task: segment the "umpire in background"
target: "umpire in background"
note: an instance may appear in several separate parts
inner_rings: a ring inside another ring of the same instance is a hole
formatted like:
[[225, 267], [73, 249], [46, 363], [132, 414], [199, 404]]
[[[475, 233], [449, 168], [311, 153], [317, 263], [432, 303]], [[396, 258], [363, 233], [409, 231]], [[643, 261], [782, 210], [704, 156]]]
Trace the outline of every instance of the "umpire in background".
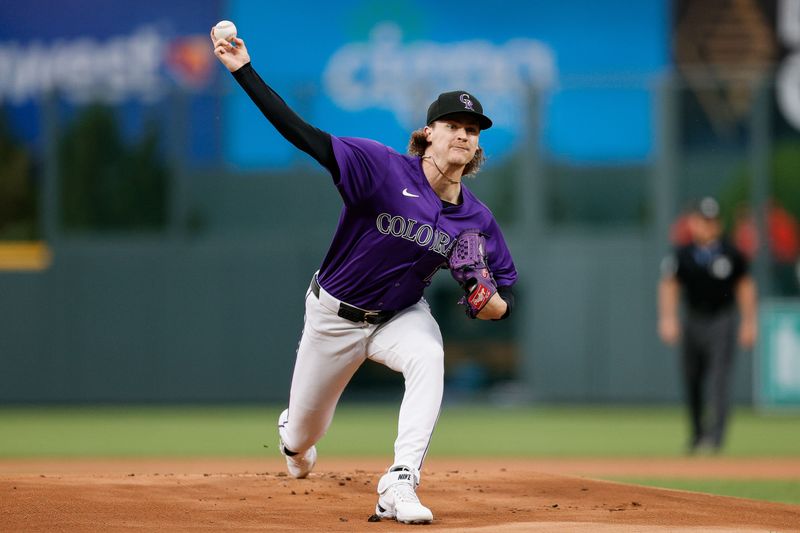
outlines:
[[[682, 352], [682, 363], [691, 428], [688, 452], [695, 453], [704, 449], [716, 453], [722, 448], [729, 406], [729, 384], [737, 338], [742, 348], [749, 349], [754, 345], [757, 332], [757, 302], [755, 282], [749, 272], [749, 266], [743, 255], [723, 237], [719, 205], [714, 198], [705, 197], [693, 206], [688, 216], [688, 227], [692, 242], [676, 248], [662, 263], [662, 275], [658, 289], [659, 336], [667, 345], [681, 344]], [[685, 306], [683, 321], [679, 320], [679, 304], [682, 293]], [[706, 412], [706, 403], [710, 409]]]

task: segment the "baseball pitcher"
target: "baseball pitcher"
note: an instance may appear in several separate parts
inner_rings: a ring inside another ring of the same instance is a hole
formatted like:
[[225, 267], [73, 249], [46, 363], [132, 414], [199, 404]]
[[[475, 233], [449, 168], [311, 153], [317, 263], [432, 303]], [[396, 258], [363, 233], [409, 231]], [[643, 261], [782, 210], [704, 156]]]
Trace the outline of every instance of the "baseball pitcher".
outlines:
[[478, 141], [482, 132], [493, 126], [476, 97], [467, 91], [442, 92], [428, 108], [426, 125], [412, 133], [407, 156], [373, 140], [333, 136], [306, 123], [256, 74], [243, 39], [216, 40], [212, 32], [213, 51], [271, 124], [292, 144], [312, 157], [330, 173], [344, 206], [331, 244], [307, 291], [304, 328], [298, 349], [287, 409], [279, 417], [280, 448], [291, 476], [304, 479], [312, 470], [318, 457], [315, 445], [327, 431], [342, 392], [357, 369], [368, 357], [404, 375], [405, 392], [400, 409], [393, 462], [378, 482], [376, 516], [406, 523], [430, 523], [434, 514], [420, 502], [416, 494], [423, 462], [440, 409], [443, 389], [443, 336], [422, 294], [437, 271], [448, 268], [465, 293], [460, 301], [470, 319], [497, 320], [510, 316], [514, 301], [512, 289], [518, 275], [501, 231], [490, 210], [462, 183], [463, 177], [477, 172], [484, 157]]

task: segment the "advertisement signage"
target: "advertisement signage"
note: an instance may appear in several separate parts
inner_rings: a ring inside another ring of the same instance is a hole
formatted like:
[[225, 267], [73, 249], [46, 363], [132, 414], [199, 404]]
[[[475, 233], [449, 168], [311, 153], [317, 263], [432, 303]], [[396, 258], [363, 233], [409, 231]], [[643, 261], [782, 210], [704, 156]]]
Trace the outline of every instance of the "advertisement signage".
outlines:
[[[542, 140], [548, 155], [578, 164], [641, 163], [653, 156], [653, 88], [669, 64], [669, 18], [666, 0], [644, 2], [575, 0], [569, 3], [506, 1], [482, 8], [449, 2], [372, 2], [349, 0], [334, 3], [312, 2], [283, 5], [278, 13], [270, 3], [233, 0], [225, 17], [235, 21], [260, 75], [302, 116], [316, 126], [335, 135], [370, 137], [404, 152], [410, 131], [424, 125], [426, 108], [439, 92], [463, 89], [476, 94], [496, 125], [481, 141], [491, 158], [499, 158], [520, 146], [530, 116], [530, 90], [538, 92]], [[280, 166], [290, 163], [298, 154], [269, 127], [243, 92], [234, 89], [226, 101], [226, 159], [242, 166]]]

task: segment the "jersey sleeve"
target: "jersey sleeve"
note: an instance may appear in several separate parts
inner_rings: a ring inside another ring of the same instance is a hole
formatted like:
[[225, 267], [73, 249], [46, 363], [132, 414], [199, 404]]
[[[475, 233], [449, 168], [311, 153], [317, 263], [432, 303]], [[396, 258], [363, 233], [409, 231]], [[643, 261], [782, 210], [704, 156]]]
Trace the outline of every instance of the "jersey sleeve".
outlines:
[[690, 265], [691, 261], [692, 247], [688, 245], [676, 248], [672, 253], [673, 263], [671, 267], [675, 278], [678, 282], [684, 285], [688, 282], [691, 275], [691, 269]]
[[241, 86], [263, 114], [282, 136], [298, 148], [313, 157], [335, 177], [337, 170], [332, 147], [330, 134], [309, 124], [296, 114], [276, 92], [266, 84], [253, 67], [250, 62], [232, 73], [233, 77]]
[[331, 136], [333, 149], [339, 171], [338, 176], [334, 174], [334, 183], [347, 206], [355, 206], [371, 196], [375, 189], [380, 186], [387, 176], [389, 168], [390, 148], [378, 142], [368, 139]]
[[498, 287], [511, 287], [517, 280], [517, 272], [512, 257], [500, 228], [496, 221], [492, 217], [487, 232], [486, 247], [487, 261]]

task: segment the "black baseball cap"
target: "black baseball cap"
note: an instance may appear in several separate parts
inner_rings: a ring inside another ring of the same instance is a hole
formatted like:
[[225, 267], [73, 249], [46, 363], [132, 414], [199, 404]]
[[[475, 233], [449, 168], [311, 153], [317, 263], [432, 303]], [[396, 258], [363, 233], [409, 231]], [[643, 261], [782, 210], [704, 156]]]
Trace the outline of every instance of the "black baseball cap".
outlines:
[[470, 93], [465, 91], [452, 91], [441, 93], [435, 101], [429, 105], [426, 124], [429, 125], [447, 115], [458, 113], [463, 113], [474, 115], [477, 119], [481, 130], [489, 129], [492, 125], [492, 121], [487, 116], [483, 114], [483, 109], [478, 99]]
[[721, 210], [719, 204], [715, 198], [709, 196], [705, 196], [696, 202], [692, 211], [704, 218], [710, 220], [719, 219]]

